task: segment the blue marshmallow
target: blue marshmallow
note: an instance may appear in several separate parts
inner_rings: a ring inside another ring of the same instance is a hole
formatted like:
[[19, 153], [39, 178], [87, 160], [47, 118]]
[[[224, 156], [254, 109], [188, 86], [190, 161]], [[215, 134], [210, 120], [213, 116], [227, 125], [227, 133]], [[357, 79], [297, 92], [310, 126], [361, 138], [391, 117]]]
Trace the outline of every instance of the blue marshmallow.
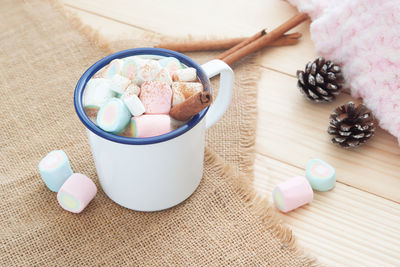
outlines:
[[97, 125], [105, 131], [114, 133], [118, 133], [124, 130], [131, 118], [131, 114], [129, 110], [125, 105], [122, 100], [116, 98], [112, 98], [106, 102], [101, 106], [97, 116]]
[[335, 170], [332, 166], [325, 162], [319, 159], [312, 159], [307, 163], [306, 170], [306, 176], [311, 186], [314, 190], [321, 191], [327, 191], [332, 189], [335, 185], [336, 181], [336, 177]]
[[58, 192], [60, 188], [64, 183], [73, 173], [67, 156], [65, 152], [61, 150], [54, 150], [48, 154], [40, 161], [38, 166], [40, 174], [47, 187], [54, 192]]

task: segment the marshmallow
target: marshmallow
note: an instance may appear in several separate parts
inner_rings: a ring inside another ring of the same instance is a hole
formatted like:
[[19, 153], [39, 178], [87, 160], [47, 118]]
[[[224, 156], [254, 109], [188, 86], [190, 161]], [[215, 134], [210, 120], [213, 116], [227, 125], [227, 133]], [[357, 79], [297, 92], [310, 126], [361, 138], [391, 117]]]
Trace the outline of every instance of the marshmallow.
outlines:
[[73, 173], [67, 156], [65, 152], [61, 150], [54, 150], [45, 156], [39, 163], [38, 168], [41, 176], [46, 185], [50, 190], [54, 192], [58, 192], [60, 188], [63, 184]]
[[170, 86], [166, 82], [152, 81], [148, 82], [144, 82], [141, 88], [140, 98], [145, 108], [147, 114], [168, 114], [170, 110], [171, 106], [172, 91]]
[[139, 88], [136, 84], [132, 83], [125, 89], [125, 90], [121, 97], [130, 95], [134, 94], [138, 96], [139, 96], [140, 92], [140, 86]]
[[197, 73], [195, 68], [193, 68], [189, 67], [191, 68], [186, 68], [177, 70], [174, 72], [172, 77], [173, 79], [173, 81], [192, 82], [196, 81], [197, 79]]
[[111, 84], [110, 89], [119, 94], [123, 94], [125, 90], [131, 82], [129, 79], [118, 74], [117, 74], [113, 76], [111, 80]]
[[57, 197], [58, 202], [62, 208], [68, 211], [75, 213], [79, 213], [87, 206], [97, 193], [97, 188], [93, 181], [83, 174], [75, 173], [69, 177], [67, 181], [63, 184], [58, 192]]
[[94, 123], [96, 123], [98, 111], [99, 111], [99, 107], [95, 106], [88, 106], [84, 108], [86, 114], [89, 119]]
[[143, 83], [147, 81], [151, 81], [154, 79], [161, 69], [160, 65], [159, 65], [158, 61], [149, 59], [145, 60], [143, 64], [141, 64], [138, 68], [137, 74], [134, 81], [139, 86], [143, 84]]
[[123, 95], [121, 98], [133, 116], [137, 116], [141, 115], [145, 112], [145, 108], [143, 104], [140, 100], [138, 96], [136, 94], [133, 94], [129, 95]]
[[137, 61], [131, 58], [129, 59], [125, 59], [123, 63], [122, 70], [121, 72], [122, 76], [132, 81], [133, 81], [136, 76], [137, 72]]
[[93, 79], [94, 78], [90, 79], [86, 85], [83, 95], [83, 103], [84, 107], [92, 106], [96, 106], [99, 107], [105, 102], [114, 96], [115, 93], [111, 90], [111, 81], [107, 79], [101, 78], [97, 78]]
[[123, 131], [126, 126], [129, 122], [131, 116], [130, 112], [123, 102], [123, 101], [117, 98], [113, 98], [108, 101], [102, 105], [98, 113], [97, 120], [97, 125], [105, 131], [115, 133]]
[[312, 188], [318, 191], [326, 191], [331, 190], [335, 186], [336, 180], [335, 170], [332, 166], [325, 162], [319, 159], [312, 159], [307, 163], [306, 170], [306, 176]]
[[143, 116], [133, 117], [132, 120], [134, 122], [133, 129], [133, 137], [141, 138], [150, 137], [161, 135], [167, 133], [171, 131], [171, 120], [169, 115], [141, 115]]
[[173, 95], [172, 100], [172, 107], [173, 107], [185, 101], [185, 97], [182, 92], [178, 90], [176, 86], [172, 86]]
[[275, 188], [273, 192], [273, 197], [275, 204], [280, 211], [284, 212], [288, 212], [297, 208], [303, 205], [310, 203], [313, 199], [313, 192], [311, 186], [306, 178], [301, 176], [297, 176], [279, 184]]
[[172, 82], [171, 76], [167, 68], [162, 68], [159, 72], [154, 79], [154, 81], [158, 81], [165, 82], [169, 85], [171, 86]]
[[172, 76], [175, 71], [181, 69], [182, 69], [182, 65], [179, 60], [173, 57], [166, 57], [164, 58], [163, 58], [158, 61], [161, 66], [167, 68], [171, 76]]
[[123, 60], [119, 59], [114, 59], [107, 65], [103, 72], [103, 77], [106, 78], [111, 79], [114, 75], [118, 74], [119, 76], [121, 73], [122, 68], [123, 64]]
[[173, 82], [172, 85], [172, 89], [174, 92], [178, 91], [182, 93], [186, 99], [193, 95], [202, 91], [203, 91], [203, 87], [201, 83], [195, 82]]

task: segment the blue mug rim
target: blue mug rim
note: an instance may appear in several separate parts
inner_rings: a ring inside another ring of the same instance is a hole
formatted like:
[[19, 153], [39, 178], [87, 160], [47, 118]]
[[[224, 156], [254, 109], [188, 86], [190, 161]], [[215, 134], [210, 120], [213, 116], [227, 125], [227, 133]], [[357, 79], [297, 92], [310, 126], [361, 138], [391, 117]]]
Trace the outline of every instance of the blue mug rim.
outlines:
[[115, 59], [119, 59], [131, 56], [142, 55], [152, 55], [168, 57], [174, 57], [187, 66], [195, 68], [197, 70], [197, 74], [203, 86], [205, 91], [211, 91], [211, 86], [210, 81], [206, 74], [199, 64], [189, 57], [178, 52], [166, 49], [158, 48], [144, 47], [124, 50], [114, 53], [99, 60], [86, 70], [77, 83], [74, 94], [74, 104], [77, 115], [86, 128], [95, 134], [110, 141], [123, 144], [136, 145], [143, 145], [159, 143], [170, 140], [179, 136], [190, 130], [202, 120], [208, 111], [209, 107], [203, 110], [198, 114], [194, 116], [191, 120], [182, 126], [168, 133], [158, 136], [143, 138], [133, 138], [121, 136], [106, 132], [100, 128], [89, 119], [84, 111], [82, 99], [84, 90], [87, 83], [95, 73]]

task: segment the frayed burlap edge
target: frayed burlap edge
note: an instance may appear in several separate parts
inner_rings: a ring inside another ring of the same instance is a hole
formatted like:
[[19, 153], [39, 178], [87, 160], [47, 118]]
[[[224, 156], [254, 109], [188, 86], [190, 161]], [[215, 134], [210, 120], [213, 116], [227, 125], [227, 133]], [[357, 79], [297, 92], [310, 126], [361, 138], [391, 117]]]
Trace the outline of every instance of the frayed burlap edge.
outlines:
[[[235, 174], [231, 166], [227, 164], [208, 148], [206, 148], [204, 160], [216, 165], [220, 176], [230, 181], [233, 185], [238, 197], [244, 201], [247, 207], [274, 236], [280, 241], [282, 249], [288, 249], [294, 252], [295, 255], [306, 261], [311, 266], [319, 266], [318, 261], [297, 245], [296, 239], [291, 229], [283, 222], [267, 199], [258, 195], [253, 187], [254, 173], [255, 150], [257, 115], [257, 102], [248, 99], [257, 99], [258, 91], [253, 89], [257, 86], [257, 76], [252, 76], [247, 78], [243, 83], [245, 88], [247, 112], [244, 119], [248, 122], [248, 126], [240, 128], [241, 136], [248, 136], [248, 139], [240, 138], [240, 152], [241, 156], [240, 169], [242, 172], [239, 177], [233, 178]], [[56, 0], [48, 0], [54, 8], [61, 10], [63, 15], [67, 18], [71, 26], [85, 36], [92, 45], [99, 48], [106, 53], [114, 52], [108, 40], [91, 27], [84, 24], [76, 14], [66, 9]], [[149, 37], [156, 37], [163, 41], [169, 38], [155, 33], [149, 33]], [[190, 35], [188, 39], [196, 39]], [[250, 70], [254, 73], [254, 68]]]

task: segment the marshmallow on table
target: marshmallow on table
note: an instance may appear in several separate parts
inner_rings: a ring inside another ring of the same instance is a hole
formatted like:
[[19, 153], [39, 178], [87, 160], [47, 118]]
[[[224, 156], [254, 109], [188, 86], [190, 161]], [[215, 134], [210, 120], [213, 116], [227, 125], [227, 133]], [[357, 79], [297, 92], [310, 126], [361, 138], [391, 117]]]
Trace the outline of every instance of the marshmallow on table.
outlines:
[[306, 204], [310, 203], [313, 199], [313, 191], [307, 179], [301, 176], [297, 176], [279, 184], [275, 188], [273, 192], [273, 198], [276, 206], [283, 212], [288, 212]]
[[145, 108], [147, 114], [168, 114], [170, 110], [171, 106], [172, 91], [170, 86], [166, 82], [152, 81], [148, 82], [144, 82], [141, 88], [140, 98]]
[[108, 100], [112, 98], [115, 94], [111, 89], [111, 81], [107, 79], [101, 78], [97, 78], [93, 79], [93, 78], [88, 81], [84, 90], [83, 97], [83, 103], [84, 107], [93, 106], [99, 107]]
[[54, 150], [45, 156], [40, 162], [38, 166], [40, 174], [47, 187], [54, 192], [58, 192], [60, 188], [63, 184], [73, 173], [67, 156], [65, 152], [61, 150]]
[[133, 116], [137, 116], [141, 115], [145, 112], [145, 108], [143, 104], [140, 100], [138, 96], [135, 94], [123, 94], [121, 98], [122, 100]]
[[191, 68], [186, 68], [177, 70], [174, 72], [172, 77], [173, 81], [192, 82], [193, 82], [197, 80], [197, 73], [195, 68], [193, 68], [189, 67]]
[[57, 199], [62, 208], [68, 211], [75, 213], [80, 213], [89, 203], [93, 199], [97, 192], [97, 188], [93, 181], [86, 176], [78, 173], [73, 173], [69, 178], [62, 186], [58, 192]]
[[140, 116], [131, 118], [133, 123], [132, 128], [133, 137], [141, 138], [150, 137], [161, 135], [167, 133], [171, 131], [171, 119], [169, 115], [144, 115]]
[[97, 116], [97, 125], [103, 130], [108, 132], [117, 133], [123, 131], [126, 126], [129, 122], [131, 116], [130, 112], [123, 102], [123, 101], [117, 98], [112, 98], [101, 106]]
[[175, 92], [179, 92], [183, 94], [185, 98], [186, 99], [193, 95], [202, 91], [203, 91], [203, 87], [201, 83], [195, 82], [173, 82], [172, 85], [172, 90]]
[[121, 73], [123, 64], [123, 60], [119, 59], [114, 59], [109, 63], [103, 71], [102, 76], [105, 78], [111, 79], [114, 75], [118, 74], [119, 76]]
[[170, 74], [167, 68], [162, 68], [153, 80], [154, 81], [158, 81], [165, 82], [169, 85], [171, 86], [172, 82], [172, 79]]
[[182, 69], [183, 66], [182, 66], [181, 62], [177, 59], [173, 57], [166, 57], [164, 58], [163, 58], [158, 61], [161, 66], [162, 67], [166, 67], [169, 72], [171, 76], [172, 76], [174, 72], [180, 69]]
[[123, 94], [125, 90], [131, 82], [129, 79], [118, 74], [115, 74], [111, 79], [111, 84], [110, 89], [119, 94]]
[[335, 174], [335, 170], [332, 166], [325, 162], [319, 159], [312, 159], [307, 163], [306, 170], [306, 176], [312, 188], [318, 191], [326, 191], [331, 190], [335, 186], [336, 180]]
[[141, 86], [144, 82], [148, 81], [152, 81], [154, 79], [161, 69], [161, 67], [158, 61], [149, 59], [148, 60], [144, 60], [144, 62], [140, 64], [139, 68], [138, 66], [137, 74], [134, 81], [137, 85]]

